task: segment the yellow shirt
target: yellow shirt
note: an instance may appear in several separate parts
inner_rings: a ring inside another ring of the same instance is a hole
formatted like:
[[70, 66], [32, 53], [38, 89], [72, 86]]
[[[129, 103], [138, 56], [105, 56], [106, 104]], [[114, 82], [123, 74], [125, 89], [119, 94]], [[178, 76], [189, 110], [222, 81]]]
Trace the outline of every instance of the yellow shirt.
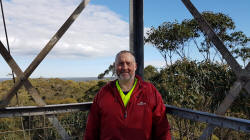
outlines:
[[137, 83], [137, 79], [135, 77], [135, 81], [133, 86], [131, 90], [125, 95], [120, 87], [118, 80], [116, 82], [116, 86], [120, 94], [120, 95], [125, 107], [126, 107], [130, 99], [132, 93]]

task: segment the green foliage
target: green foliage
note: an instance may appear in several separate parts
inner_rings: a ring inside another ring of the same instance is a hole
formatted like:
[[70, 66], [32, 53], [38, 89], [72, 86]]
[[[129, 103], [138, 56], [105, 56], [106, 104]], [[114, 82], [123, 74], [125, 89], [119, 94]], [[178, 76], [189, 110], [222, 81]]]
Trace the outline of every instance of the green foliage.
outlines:
[[[29, 79], [34, 87], [38, 90], [40, 95], [44, 101], [48, 104], [61, 104], [81, 102], [93, 101], [94, 96], [99, 90], [103, 86], [109, 81], [103, 80], [83, 82], [77, 82], [70, 80], [65, 81], [57, 78], [53, 79], [46, 79], [40, 78], [38, 79]], [[1, 133], [6, 131], [10, 131], [10, 133], [4, 133], [0, 135], [0, 139], [15, 139], [19, 140], [24, 139], [31, 139], [36, 140], [45, 139], [52, 140], [60, 138], [60, 136], [52, 125], [50, 124], [45, 116], [29, 116], [31, 117], [9, 118], [0, 118], [0, 129]], [[61, 114], [57, 116], [61, 123], [61, 124], [66, 126], [65, 128], [68, 133], [72, 136], [82, 136], [86, 125], [87, 116], [87, 112], [77, 112], [75, 113]], [[12, 99], [10, 106], [22, 106], [37, 105], [32, 98], [23, 87], [18, 91], [18, 98], [15, 98]], [[0, 96], [4, 96], [13, 85], [13, 82], [10, 80], [6, 81], [0, 82]], [[17, 99], [18, 99], [19, 104], [17, 104]]]
[[99, 82], [95, 85], [89, 88], [86, 92], [86, 95], [82, 98], [85, 100], [89, 101], [93, 101], [94, 98], [96, 94], [107, 82], [108, 81], [97, 81]]
[[[186, 19], [179, 23], [177, 21], [171, 22], [165, 22], [157, 27], [153, 27], [146, 33], [145, 42], [154, 46], [160, 53], [163, 57], [166, 63], [166, 67], [161, 69], [159, 72], [152, 66], [145, 68], [145, 79], [151, 81], [161, 93], [164, 101], [168, 104], [186, 108], [214, 113], [228, 92], [233, 83], [236, 79], [236, 77], [230, 68], [223, 63], [225, 62], [213, 44], [203, 32], [195, 19]], [[227, 48], [237, 60], [243, 61], [243, 66], [244, 68], [250, 59], [250, 53], [249, 44], [250, 38], [245, 35], [242, 31], [236, 31], [234, 21], [228, 16], [221, 13], [207, 12], [203, 12], [202, 15], [210, 25], [210, 26], [224, 43]], [[193, 139], [198, 138], [204, 128], [204, 124], [198, 124], [198, 123], [181, 119], [170, 116], [170, 121], [172, 126], [178, 129], [172, 134], [179, 139]], [[242, 90], [239, 97], [235, 100], [225, 115], [247, 119], [250, 119], [250, 100], [246, 91]], [[212, 138], [215, 139], [238, 139], [236, 138], [244, 139], [250, 136], [227, 129], [216, 129]], [[203, 57], [203, 59], [198, 62], [197, 60], [193, 61], [193, 52], [190, 54], [189, 50], [192, 46], [192, 51], [195, 46]], [[177, 59], [173, 64], [173, 58]]]
[[[177, 61], [172, 65], [166, 68], [162, 69], [159, 73], [149, 79], [152, 82], [162, 94], [166, 103], [178, 106], [206, 111], [213, 112], [224, 98], [227, 92], [236, 78], [232, 71], [226, 65], [222, 65], [217, 63], [199, 62], [194, 61], [185, 60], [181, 61]], [[206, 106], [206, 108], [202, 107]]]
[[[158, 49], [158, 50], [163, 57], [167, 66], [169, 61], [172, 65], [172, 58], [176, 55], [180, 57], [181, 59], [185, 59], [189, 52], [188, 50], [190, 46], [189, 44], [192, 40], [198, 50], [204, 57], [205, 61], [216, 61], [215, 57], [222, 59], [214, 46], [200, 28], [196, 20], [194, 19], [186, 19], [179, 23], [177, 21], [171, 22], [165, 22], [161, 25], [157, 27], [158, 28], [153, 27], [146, 33], [145, 42], [151, 44]], [[249, 51], [248, 47], [250, 38], [245, 35], [242, 31], [235, 31], [235, 25], [233, 21], [230, 17], [226, 15], [221, 13], [207, 12], [203, 12], [202, 15], [210, 25], [210, 26], [220, 38], [224, 43], [228, 49], [232, 52], [235, 57], [241, 59], [245, 65], [249, 60]], [[212, 54], [212, 48], [215, 51]]]
[[152, 27], [146, 34], [147, 34], [147, 37], [145, 37], [145, 42], [154, 45], [159, 51], [163, 57], [167, 66], [168, 58], [169, 56], [170, 60], [170, 61], [172, 65], [172, 58], [174, 54], [178, 54], [181, 58], [185, 58], [185, 53], [183, 53], [183, 51], [185, 43], [186, 42], [192, 37], [197, 35], [193, 33], [193, 30], [186, 25], [188, 24], [183, 24], [177, 23], [177, 21], [173, 22], [165, 22], [157, 28]]
[[[236, 76], [228, 66], [223, 64], [207, 62], [206, 61], [202, 62], [191, 61], [184, 59], [185, 60], [180, 60], [169, 66], [160, 70], [160, 72], [156, 73], [151, 77], [149, 79], [156, 87], [162, 95], [165, 103], [179, 107], [192, 109], [202, 111], [214, 113], [224, 98], [227, 94], [234, 81], [236, 80]], [[205, 126], [204, 124], [199, 124], [199, 123], [176, 118], [169, 117], [172, 125], [178, 129], [175, 135], [181, 139], [192, 139], [195, 137], [189, 134], [194, 134], [197, 138], [200, 135]], [[245, 97], [247, 95], [246, 91], [242, 90], [239, 97], [233, 104], [226, 114], [228, 116], [237, 117], [247, 119], [249, 119], [250, 113], [250, 99]], [[227, 132], [233, 135], [230, 137], [236, 137], [237, 135], [242, 138], [246, 137], [246, 134], [239, 134], [234, 131], [226, 129], [216, 129], [214, 137], [222, 138], [227, 136], [219, 134], [223, 132]]]
[[[163, 57], [166, 63], [166, 67], [158, 70], [153, 66], [149, 65], [144, 70], [144, 79], [153, 83], [162, 95], [164, 102], [168, 104], [186, 108], [214, 113], [217, 108], [227, 94], [232, 84], [236, 79], [236, 77], [230, 68], [221, 61], [221, 64], [211, 58], [211, 49], [215, 47], [202, 32], [197, 22], [193, 19], [186, 19], [179, 23], [177, 21], [171, 22], [165, 22], [157, 28], [152, 27], [145, 38], [145, 42], [154, 45], [159, 51]], [[108, 81], [103, 80], [84, 82], [75, 82], [71, 80], [65, 81], [57, 78], [53, 79], [46, 79], [40, 78], [38, 79], [29, 79], [34, 87], [39, 90], [41, 98], [48, 104], [57, 104], [81, 102], [92, 101], [96, 94]], [[241, 31], [235, 31], [235, 26], [233, 20], [228, 16], [221, 13], [203, 12], [202, 14], [209, 23], [213, 29], [236, 58], [240, 58], [243, 62], [245, 67], [250, 57], [250, 50], [248, 46], [250, 39]], [[195, 122], [174, 117], [175, 116], [168, 116], [173, 129], [172, 132], [176, 139], [194, 139], [199, 136], [206, 125]], [[66, 115], [60, 115], [56, 116], [61, 120], [63, 124], [72, 124], [72, 127], [66, 129], [70, 135], [77, 135], [82, 133], [86, 125], [87, 112], [79, 112]], [[246, 92], [242, 90], [239, 97], [233, 102], [230, 108], [226, 113], [226, 115], [240, 118], [249, 119], [250, 113], [250, 99]], [[23, 120], [9, 119], [0, 119], [0, 124], [1, 130], [11, 130], [16, 131], [23, 127], [32, 126], [33, 124], [42, 125], [41, 118], [33, 117], [28, 120], [23, 116]], [[227, 129], [217, 128], [214, 132], [212, 139], [244, 139], [249, 137], [249, 134], [244, 134]], [[10, 106], [14, 106], [18, 103], [20, 106], [31, 105], [36, 105], [32, 98], [23, 87], [18, 92], [18, 98], [13, 98]], [[203, 60], [199, 62], [191, 59], [185, 50], [190, 46], [192, 40], [199, 51], [204, 56]], [[46, 132], [47, 138], [54, 139], [59, 138], [55, 130], [47, 131], [42, 129], [38, 129], [30, 134], [30, 139], [39, 139]], [[5, 81], [0, 83], [0, 98], [13, 86], [13, 81]], [[114, 63], [103, 73], [97, 77], [101, 79], [110, 72], [114, 73]], [[21, 139], [25, 132], [17, 136], [16, 139]], [[174, 62], [172, 60], [176, 56], [181, 59]], [[0, 135], [0, 139], [5, 138]], [[170, 60], [170, 66], [168, 63]]]
[[[41, 97], [48, 104], [57, 104], [72, 103], [81, 102], [92, 101], [93, 98], [98, 91], [102, 86], [108, 82], [107, 80], [92, 81], [84, 82], [77, 82], [70, 80], [62, 80], [57, 78], [53, 79], [47, 79], [39, 78], [37, 79], [29, 79], [34, 87], [38, 90]], [[17, 98], [13, 98], [10, 105], [8, 106], [13, 106], [17, 105], [21, 106], [36, 105], [36, 104], [31, 96], [29, 95], [24, 87], [23, 87], [18, 91], [18, 95]], [[13, 83], [11, 80], [7, 81], [0, 82], [0, 97], [6, 94], [10, 89], [13, 85]]]
[[153, 66], [152, 65], [148, 65], [148, 66], [144, 68], [144, 80], [148, 81], [157, 74], [158, 74], [158, 73], [157, 69]]

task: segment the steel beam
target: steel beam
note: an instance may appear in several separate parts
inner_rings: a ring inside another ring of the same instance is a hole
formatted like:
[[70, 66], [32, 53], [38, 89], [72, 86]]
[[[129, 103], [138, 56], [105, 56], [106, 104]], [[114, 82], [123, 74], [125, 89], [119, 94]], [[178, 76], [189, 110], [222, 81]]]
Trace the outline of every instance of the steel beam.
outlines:
[[139, 76], [143, 77], [144, 65], [144, 33], [143, 8], [143, 0], [130, 0], [130, 5], [129, 3], [130, 8], [129, 29], [130, 33], [129, 34], [130, 51], [134, 53], [136, 59], [137, 65], [137, 67], [136, 74], [141, 75]]

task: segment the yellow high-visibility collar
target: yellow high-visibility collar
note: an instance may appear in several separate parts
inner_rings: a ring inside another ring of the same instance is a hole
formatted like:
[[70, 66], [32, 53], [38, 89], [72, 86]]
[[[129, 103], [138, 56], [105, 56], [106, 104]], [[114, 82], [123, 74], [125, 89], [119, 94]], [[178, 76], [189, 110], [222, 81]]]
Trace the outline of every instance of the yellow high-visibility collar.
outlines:
[[130, 99], [132, 93], [137, 83], [137, 79], [135, 77], [135, 81], [133, 86], [131, 90], [125, 95], [120, 87], [118, 80], [116, 82], [116, 86], [118, 90], [120, 95], [125, 107], [126, 107]]

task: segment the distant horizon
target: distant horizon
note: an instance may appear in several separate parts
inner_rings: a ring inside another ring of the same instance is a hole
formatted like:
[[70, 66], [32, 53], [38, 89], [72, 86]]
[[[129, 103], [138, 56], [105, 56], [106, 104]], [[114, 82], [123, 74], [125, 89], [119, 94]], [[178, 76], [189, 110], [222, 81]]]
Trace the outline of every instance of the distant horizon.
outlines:
[[[35, 77], [33, 78], [33, 77], [29, 79], [37, 79], [41, 78], [46, 79], [53, 79], [58, 78], [59, 79], [66, 80], [81, 81], [88, 81], [95, 80], [99, 80], [98, 77]], [[12, 80], [12, 78], [0, 78], [0, 82], [7, 80]], [[115, 78], [116, 77], [105, 77], [102, 79], [110, 79], [111, 80]]]

